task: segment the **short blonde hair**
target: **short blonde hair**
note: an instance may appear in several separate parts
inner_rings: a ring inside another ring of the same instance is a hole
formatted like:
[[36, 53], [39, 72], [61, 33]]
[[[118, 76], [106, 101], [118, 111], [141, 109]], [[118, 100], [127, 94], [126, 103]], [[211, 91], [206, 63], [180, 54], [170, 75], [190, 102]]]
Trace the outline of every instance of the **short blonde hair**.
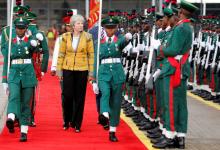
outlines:
[[74, 24], [78, 21], [82, 21], [84, 24], [85, 20], [84, 17], [82, 15], [76, 14], [78, 15], [73, 15], [70, 20], [70, 25], [74, 26]]

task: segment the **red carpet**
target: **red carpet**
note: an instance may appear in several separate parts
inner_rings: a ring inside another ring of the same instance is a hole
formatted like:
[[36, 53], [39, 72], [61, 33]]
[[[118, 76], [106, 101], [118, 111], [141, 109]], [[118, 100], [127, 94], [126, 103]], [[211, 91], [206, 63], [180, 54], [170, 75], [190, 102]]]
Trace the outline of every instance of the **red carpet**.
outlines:
[[118, 130], [117, 135], [120, 141], [116, 143], [109, 142], [108, 137], [108, 131], [103, 130], [101, 126], [96, 124], [97, 118], [95, 99], [94, 95], [89, 84], [88, 86], [84, 116], [83, 124], [81, 130], [83, 131], [80, 133], [75, 133], [72, 128], [65, 132], [62, 128], [61, 101], [60, 96], [60, 90], [59, 83], [56, 77], [52, 77], [48, 74], [47, 74], [40, 83], [40, 99], [37, 103], [36, 120], [37, 128], [29, 128], [28, 141], [24, 143], [19, 142], [19, 138], [20, 134], [17, 127], [15, 134], [9, 134], [8, 130], [5, 127], [0, 137], [0, 150], [68, 150], [106, 150], [145, 150], [145, 147], [133, 133], [129, 127], [122, 121]]

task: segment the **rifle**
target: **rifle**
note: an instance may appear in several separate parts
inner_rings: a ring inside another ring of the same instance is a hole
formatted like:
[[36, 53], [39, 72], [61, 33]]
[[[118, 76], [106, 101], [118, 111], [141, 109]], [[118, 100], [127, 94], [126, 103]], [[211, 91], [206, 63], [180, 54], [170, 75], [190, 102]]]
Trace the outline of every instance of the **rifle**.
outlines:
[[[209, 64], [209, 61], [211, 50], [210, 51], [208, 46], [206, 47], [208, 51], [208, 52], [205, 64], [205, 69], [207, 69]], [[209, 44], [213, 43], [212, 42], [212, 38], [210, 37], [208, 41]]]
[[[150, 88], [151, 90], [151, 85], [146, 85], [148, 84], [151, 82], [148, 83], [148, 81], [150, 81], [154, 82], [152, 81], [153, 79], [151, 78], [153, 78], [150, 72], [151, 71], [151, 67], [153, 56], [154, 51], [152, 43], [151, 43], [150, 48], [149, 56], [148, 61], [146, 73], [145, 80], [146, 78], [145, 83], [146, 87]], [[154, 40], [155, 32], [155, 26], [154, 24], [152, 31], [150, 39], [151, 39], [151, 42]], [[152, 80], [149, 80], [150, 79]]]
[[216, 59], [218, 51], [218, 47], [217, 43], [219, 42], [219, 37], [218, 35], [216, 43], [215, 48], [214, 54], [211, 66], [212, 70], [214, 70], [216, 63]]
[[144, 75], [146, 63], [144, 62], [141, 68], [140, 77], [139, 75], [138, 84], [140, 85], [144, 78]]
[[203, 37], [202, 33], [203, 34], [200, 30], [199, 34], [198, 39], [199, 37], [198, 41], [200, 41], [197, 43], [200, 43], [196, 46], [199, 46], [198, 54], [196, 58], [197, 65], [199, 65], [201, 61], [201, 56], [200, 58], [202, 47], [204, 46], [201, 45], [202, 41], [202, 35]]
[[128, 73], [128, 70], [129, 60], [126, 60], [126, 64], [124, 69], [125, 75], [126, 77]]
[[193, 44], [194, 46], [194, 39], [195, 33], [193, 31], [192, 38], [193, 40], [190, 52], [189, 59], [189, 63], [193, 62], [192, 61], [192, 57], [194, 48]]
[[133, 77], [133, 72], [134, 60], [132, 58], [131, 63], [131, 64], [129, 72], [129, 78], [128, 76], [129, 80]]
[[[206, 62], [206, 58], [207, 54], [205, 54], [204, 53], [202, 60], [202, 63], [201, 65], [203, 68]], [[208, 47], [206, 43], [205, 47], [205, 53], [207, 52], [208, 48]], [[209, 42], [210, 37], [209, 35], [206, 42], [207, 43]]]

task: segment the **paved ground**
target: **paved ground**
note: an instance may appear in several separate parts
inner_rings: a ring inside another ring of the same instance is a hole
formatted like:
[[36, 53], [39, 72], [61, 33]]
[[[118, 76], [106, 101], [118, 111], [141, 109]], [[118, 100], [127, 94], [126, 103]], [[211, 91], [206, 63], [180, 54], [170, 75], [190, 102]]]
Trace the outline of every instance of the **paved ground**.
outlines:
[[[191, 150], [219, 150], [220, 148], [220, 111], [212, 107], [206, 105], [190, 97], [188, 97], [189, 117], [189, 124], [188, 135], [186, 140], [187, 146], [186, 144], [186, 149]], [[0, 84], [0, 132], [5, 122], [5, 109], [7, 104], [6, 95], [4, 94], [2, 84]], [[0, 80], [1, 82], [2, 65], [0, 65]], [[4, 61], [3, 60], [1, 56], [0, 57], [0, 62]]]

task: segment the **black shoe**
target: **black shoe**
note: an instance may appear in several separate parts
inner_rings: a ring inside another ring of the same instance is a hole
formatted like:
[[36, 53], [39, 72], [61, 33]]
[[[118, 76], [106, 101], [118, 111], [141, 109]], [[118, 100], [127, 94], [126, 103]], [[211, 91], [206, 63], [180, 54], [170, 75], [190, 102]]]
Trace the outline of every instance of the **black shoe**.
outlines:
[[145, 125], [147, 125], [145, 124], [150, 122], [146, 120], [142, 120], [142, 121], [136, 124], [136, 125], [140, 127]]
[[149, 134], [148, 133], [147, 137], [153, 139], [158, 138], [162, 135], [161, 132], [155, 132], [157, 133]]
[[75, 132], [77, 133], [81, 132], [80, 128], [79, 127], [75, 127]]
[[145, 126], [139, 127], [139, 130], [143, 131], [152, 129], [158, 126], [158, 123], [154, 122], [149, 122], [151, 123], [147, 123]]
[[153, 145], [154, 148], [160, 149], [171, 148], [175, 148], [176, 147], [174, 139], [169, 139], [165, 137], [161, 140], [161, 141]]
[[27, 140], [27, 134], [25, 133], [21, 133], [20, 140], [20, 142], [26, 142]]
[[68, 122], [64, 122], [63, 127], [64, 130], [68, 130], [69, 128], [69, 122], [67, 123]]
[[161, 135], [161, 136], [157, 138], [151, 139], [151, 143], [154, 144], [158, 143], [164, 139], [164, 135]]
[[109, 140], [113, 142], [118, 142], [118, 140], [115, 134], [115, 132], [109, 132]]
[[100, 124], [104, 127], [108, 125], [109, 125], [109, 119], [102, 114], [100, 114], [98, 119], [99, 119]]
[[187, 90], [193, 90], [193, 86], [192, 85], [188, 85], [187, 88]]
[[133, 117], [138, 115], [138, 112], [134, 110], [135, 111], [130, 112], [125, 115], [128, 117]]
[[176, 139], [177, 143], [177, 147], [180, 149], [185, 149], [185, 137], [177, 137]]
[[159, 126], [156, 127], [147, 131], [148, 134], [152, 134], [157, 132], [161, 132], [160, 128], [159, 127]]
[[36, 127], [36, 124], [33, 120], [29, 126], [32, 127]]
[[14, 127], [14, 121], [12, 119], [8, 118], [6, 122], [6, 125], [10, 133], [14, 133], [15, 132]]

